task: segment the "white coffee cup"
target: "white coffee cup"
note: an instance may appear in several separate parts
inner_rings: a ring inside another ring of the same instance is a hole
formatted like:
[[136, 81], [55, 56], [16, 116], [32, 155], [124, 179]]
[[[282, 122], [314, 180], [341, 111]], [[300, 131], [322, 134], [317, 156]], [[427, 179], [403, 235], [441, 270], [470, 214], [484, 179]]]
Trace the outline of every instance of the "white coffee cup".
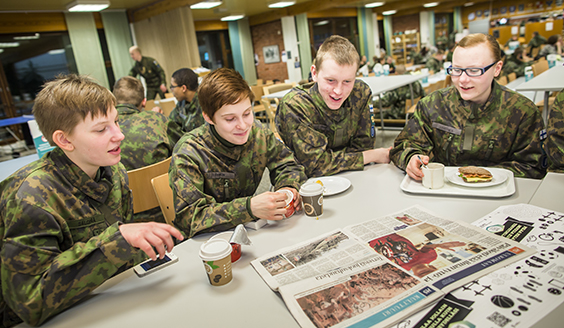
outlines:
[[430, 163], [425, 166], [421, 167], [423, 174], [424, 175], [422, 181], [423, 186], [430, 189], [438, 189], [444, 187], [444, 165], [440, 163]]
[[232, 279], [232, 265], [231, 258], [232, 246], [227, 240], [221, 239], [211, 239], [201, 245], [199, 253], [201, 260], [202, 260], [211, 285], [216, 286], [221, 286], [229, 283]]

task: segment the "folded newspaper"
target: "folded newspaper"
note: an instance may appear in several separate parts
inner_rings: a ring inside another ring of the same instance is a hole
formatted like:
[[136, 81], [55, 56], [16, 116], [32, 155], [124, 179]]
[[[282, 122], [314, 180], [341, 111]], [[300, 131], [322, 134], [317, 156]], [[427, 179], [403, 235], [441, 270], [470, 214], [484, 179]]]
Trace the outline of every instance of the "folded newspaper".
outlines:
[[495, 270], [533, 254], [533, 250], [516, 242], [493, 234], [466, 223], [437, 217], [422, 207], [416, 206], [388, 216], [349, 226], [264, 256], [250, 262], [272, 290], [279, 291], [290, 311], [301, 327], [386, 327], [417, 311], [453, 290]]

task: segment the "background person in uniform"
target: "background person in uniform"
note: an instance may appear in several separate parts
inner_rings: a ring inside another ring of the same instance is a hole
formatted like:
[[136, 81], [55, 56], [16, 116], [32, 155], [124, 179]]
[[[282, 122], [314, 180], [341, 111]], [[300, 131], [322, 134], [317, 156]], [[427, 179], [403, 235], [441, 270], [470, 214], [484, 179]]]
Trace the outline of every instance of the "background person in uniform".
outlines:
[[329, 37], [321, 46], [311, 69], [314, 82], [295, 87], [280, 101], [275, 120], [278, 131], [285, 143], [294, 153], [299, 163], [304, 165], [308, 178], [335, 174], [342, 171], [363, 169], [365, 165], [373, 162], [380, 163], [389, 163], [388, 148], [373, 149], [374, 141], [370, 134], [371, 124], [369, 105], [372, 100], [372, 94], [368, 85], [362, 81], [355, 78], [359, 61], [359, 57], [354, 46], [346, 39], [337, 35]]
[[[541, 35], [536, 31], [534, 33], [533, 31], [533, 36], [529, 42], [528, 45], [528, 47], [535, 48], [537, 48], [546, 43], [547, 39]], [[532, 54], [527, 54], [530, 55]]]
[[159, 223], [132, 223], [132, 200], [125, 169], [120, 163], [120, 144], [124, 137], [118, 125], [114, 97], [110, 91], [86, 78], [71, 75], [48, 82], [35, 99], [33, 114], [46, 139], [57, 147], [40, 159], [24, 167], [0, 183], [1, 196], [0, 201], [0, 267], [1, 275], [0, 318], [2, 327], [10, 327], [22, 321], [34, 326], [42, 323], [88, 296], [90, 292], [115, 275], [145, 260], [147, 255], [153, 259], [164, 257], [165, 249], [173, 250], [173, 237], [183, 240], [182, 234], [170, 225]]
[[[121, 143], [121, 162], [128, 171], [140, 168], [157, 163], [171, 156], [172, 150], [167, 134], [167, 126], [168, 120], [163, 114], [150, 111], [143, 110], [146, 100], [144, 96], [143, 87], [141, 83], [138, 79], [129, 76], [120, 78], [114, 85], [113, 92], [117, 102], [116, 110], [118, 111], [118, 123], [125, 138]], [[149, 221], [165, 222], [163, 214], [159, 206], [154, 208], [140, 213], [133, 214], [136, 222]]]
[[184, 134], [200, 126], [205, 123], [204, 119], [202, 115], [202, 110], [199, 103], [197, 90], [198, 88], [198, 75], [188, 68], [183, 68], [173, 72], [171, 80], [171, 90], [177, 101], [176, 106], [170, 114], [169, 119], [167, 132], [171, 143], [173, 147]]
[[198, 90], [204, 117], [208, 123], [184, 135], [175, 147], [169, 172], [170, 185], [173, 191], [176, 216], [173, 224], [191, 237], [198, 233], [228, 230], [240, 224], [258, 219], [279, 220], [284, 218], [286, 194], [273, 192], [267, 192], [253, 196], [267, 167], [270, 173], [270, 178], [275, 190], [286, 189], [292, 191], [295, 209], [300, 209], [299, 187], [307, 179], [302, 166], [297, 164], [291, 151], [275, 137], [273, 132], [254, 120], [252, 104], [255, 96], [246, 82], [234, 69], [220, 68], [205, 76]]
[[530, 66], [533, 64], [532, 58], [529, 58], [525, 53], [523, 47], [517, 47], [514, 51], [510, 56], [508, 56], [503, 66], [502, 75], [508, 75], [515, 71], [517, 77], [524, 76], [524, 71], [525, 67]]
[[[410, 86], [406, 85], [388, 92], [384, 93], [380, 99], [382, 103], [382, 107], [390, 107], [388, 111], [383, 112], [384, 118], [394, 119], [405, 118], [405, 112], [406, 100], [411, 98], [411, 93]], [[413, 94], [414, 99], [425, 96], [425, 91], [420, 82], [418, 81], [412, 84]], [[398, 75], [402, 75], [406, 73], [405, 65], [400, 64], [396, 68], [396, 72]]]
[[166, 83], [165, 72], [154, 58], [142, 56], [141, 51], [138, 46], [132, 46], [129, 50], [131, 58], [136, 62], [129, 72], [129, 76], [136, 77], [141, 74], [145, 80], [147, 88], [147, 99], [151, 100], [155, 99], [157, 93], [159, 94], [161, 99], [165, 99], [165, 93], [167, 92]]
[[544, 57], [551, 54], [562, 55], [562, 37], [559, 35], [553, 35], [548, 38], [548, 39], [544, 47], [540, 50], [539, 55], [538, 53], [539, 58]]
[[547, 138], [545, 142], [545, 148], [548, 158], [549, 166], [547, 170], [553, 172], [564, 173], [564, 90], [560, 91], [555, 100], [552, 108], [549, 113], [547, 129]]
[[439, 50], [438, 50], [431, 55], [430, 55], [426, 62], [425, 67], [429, 69], [430, 72], [437, 73], [443, 68], [443, 63], [444, 55], [443, 51]]
[[542, 153], [539, 133], [544, 128], [541, 115], [534, 103], [524, 96], [500, 85], [493, 79], [500, 74], [503, 64], [498, 43], [491, 35], [471, 34], [462, 39], [454, 51], [452, 67], [446, 72], [452, 76], [453, 86], [439, 90], [427, 96], [419, 101], [413, 117], [398, 136], [390, 153], [390, 159], [413, 179], [422, 180], [421, 162], [417, 155], [421, 157], [423, 163], [438, 162], [448, 166], [470, 165], [499, 167], [511, 170], [518, 177], [541, 178], [546, 174], [541, 164]]

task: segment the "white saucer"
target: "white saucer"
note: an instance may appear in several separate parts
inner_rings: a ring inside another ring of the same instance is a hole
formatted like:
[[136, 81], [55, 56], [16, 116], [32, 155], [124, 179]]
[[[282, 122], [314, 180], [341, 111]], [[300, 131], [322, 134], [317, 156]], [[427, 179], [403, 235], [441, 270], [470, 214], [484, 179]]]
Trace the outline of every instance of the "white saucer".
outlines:
[[323, 177], [313, 178], [309, 179], [306, 183], [316, 183], [316, 181], [321, 181], [325, 189], [324, 190], [324, 196], [329, 196], [333, 195], [338, 194], [345, 191], [350, 188], [351, 184], [350, 180], [342, 177], [334, 176], [327, 177]]

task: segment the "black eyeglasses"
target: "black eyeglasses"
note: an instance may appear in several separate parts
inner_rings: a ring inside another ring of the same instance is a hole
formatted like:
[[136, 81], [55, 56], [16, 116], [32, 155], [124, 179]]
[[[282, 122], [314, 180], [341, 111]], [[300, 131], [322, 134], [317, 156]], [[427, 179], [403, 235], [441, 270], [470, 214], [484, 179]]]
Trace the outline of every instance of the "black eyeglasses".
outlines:
[[452, 76], [461, 76], [465, 71], [468, 77], [476, 77], [481, 76], [494, 65], [498, 62], [495, 62], [491, 64], [482, 68], [473, 67], [467, 68], [456, 68], [452, 67], [452, 66], [446, 69], [447, 74], [451, 75]]
[[170, 89], [173, 90], [175, 88], [180, 87], [180, 85], [177, 85], [175, 86], [171, 84]]

